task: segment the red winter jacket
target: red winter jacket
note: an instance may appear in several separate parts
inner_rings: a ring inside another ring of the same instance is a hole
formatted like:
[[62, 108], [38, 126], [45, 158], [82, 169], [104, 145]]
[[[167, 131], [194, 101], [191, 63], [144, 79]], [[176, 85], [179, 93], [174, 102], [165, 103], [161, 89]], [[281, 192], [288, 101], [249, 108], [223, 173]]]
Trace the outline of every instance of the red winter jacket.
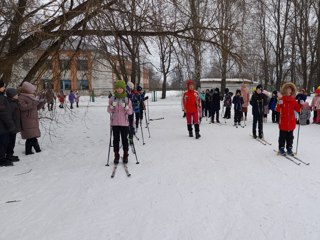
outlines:
[[188, 90], [188, 91], [184, 93], [183, 98], [183, 110], [187, 113], [194, 113], [200, 110], [201, 108], [201, 102], [200, 97], [197, 91], [193, 90]]
[[[276, 108], [276, 111], [281, 113], [280, 114], [279, 129], [283, 131], [292, 131], [295, 129], [296, 125], [296, 120], [295, 116], [294, 111], [300, 112], [301, 107], [299, 103], [297, 102], [293, 96], [283, 96], [279, 101]], [[279, 104], [280, 100], [282, 100], [282, 104]]]

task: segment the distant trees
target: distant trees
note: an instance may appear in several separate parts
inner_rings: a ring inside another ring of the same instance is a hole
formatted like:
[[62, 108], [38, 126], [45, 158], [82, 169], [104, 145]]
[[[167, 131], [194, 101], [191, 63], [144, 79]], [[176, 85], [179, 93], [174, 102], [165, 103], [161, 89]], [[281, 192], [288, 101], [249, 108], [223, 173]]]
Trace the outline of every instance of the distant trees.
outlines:
[[[178, 71], [183, 81], [192, 78], [199, 87], [201, 77], [218, 76], [222, 78], [221, 91], [225, 88], [225, 80], [231, 73], [239, 77], [251, 77], [267, 86], [279, 88], [284, 81], [292, 81], [311, 92], [320, 83], [320, 4], [318, 0], [172, 0], [139, 1], [135, 0], [62, 0], [58, 1], [22, 0], [2, 0], [0, 4], [0, 78], [7, 83], [12, 82], [14, 66], [30, 52], [40, 48], [44, 49], [41, 56], [30, 65], [26, 74], [19, 77], [25, 81], [36, 81], [47, 67], [47, 59], [53, 58], [58, 51], [68, 42], [76, 41], [80, 44], [75, 47], [75, 51], [81, 48], [81, 44], [87, 43], [99, 49], [109, 61], [117, 77], [140, 84], [141, 78], [140, 74], [145, 62], [152, 61], [162, 76], [162, 98], [166, 97], [166, 85], [177, 77]], [[128, 60], [131, 64], [130, 72], [126, 66]]]

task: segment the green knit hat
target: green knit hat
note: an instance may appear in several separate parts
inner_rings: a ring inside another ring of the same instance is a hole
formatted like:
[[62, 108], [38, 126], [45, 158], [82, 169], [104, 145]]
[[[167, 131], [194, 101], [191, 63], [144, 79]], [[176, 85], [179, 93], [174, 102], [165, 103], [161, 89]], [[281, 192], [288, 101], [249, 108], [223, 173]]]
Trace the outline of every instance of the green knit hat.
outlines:
[[118, 98], [122, 98], [126, 97], [126, 85], [125, 81], [121, 80], [117, 80], [115, 83], [115, 89], [122, 88], [124, 90], [122, 94], [118, 94], [115, 90], [115, 96]]

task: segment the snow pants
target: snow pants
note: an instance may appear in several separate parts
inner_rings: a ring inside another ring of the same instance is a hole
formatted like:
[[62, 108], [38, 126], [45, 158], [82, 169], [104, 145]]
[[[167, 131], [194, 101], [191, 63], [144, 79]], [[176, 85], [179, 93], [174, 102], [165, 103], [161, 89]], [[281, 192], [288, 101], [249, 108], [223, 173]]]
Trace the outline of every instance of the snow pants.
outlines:
[[119, 153], [120, 134], [121, 136], [121, 137], [123, 148], [124, 151], [128, 151], [129, 148], [128, 143], [128, 134], [129, 130], [128, 126], [112, 126], [113, 136], [113, 142], [114, 152]]
[[196, 113], [186, 113], [187, 124], [189, 125], [194, 124], [199, 124], [199, 116], [198, 112], [194, 112]]
[[294, 136], [293, 135], [293, 131], [284, 131], [280, 130], [279, 135], [279, 149], [284, 148], [285, 148], [285, 144], [286, 146], [287, 151], [288, 149], [292, 149]]
[[263, 134], [263, 115], [253, 115], [253, 135], [256, 135], [256, 131], [257, 125], [258, 123], [258, 131], [259, 135], [262, 134]]

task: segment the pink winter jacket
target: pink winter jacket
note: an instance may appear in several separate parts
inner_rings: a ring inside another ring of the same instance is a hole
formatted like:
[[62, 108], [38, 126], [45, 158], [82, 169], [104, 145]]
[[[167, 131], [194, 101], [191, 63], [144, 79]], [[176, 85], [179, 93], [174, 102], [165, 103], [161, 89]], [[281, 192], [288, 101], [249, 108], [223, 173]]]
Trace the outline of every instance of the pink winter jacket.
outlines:
[[242, 98], [243, 96], [243, 100], [244, 104], [243, 102], [242, 107], [248, 107], [250, 99], [249, 91], [247, 87], [245, 86], [247, 85], [241, 85], [241, 89], [240, 87]]
[[130, 116], [133, 112], [131, 100], [127, 98], [120, 98], [118, 99], [114, 97], [109, 98], [109, 103], [107, 111], [111, 114], [111, 126], [129, 126], [128, 114]]

